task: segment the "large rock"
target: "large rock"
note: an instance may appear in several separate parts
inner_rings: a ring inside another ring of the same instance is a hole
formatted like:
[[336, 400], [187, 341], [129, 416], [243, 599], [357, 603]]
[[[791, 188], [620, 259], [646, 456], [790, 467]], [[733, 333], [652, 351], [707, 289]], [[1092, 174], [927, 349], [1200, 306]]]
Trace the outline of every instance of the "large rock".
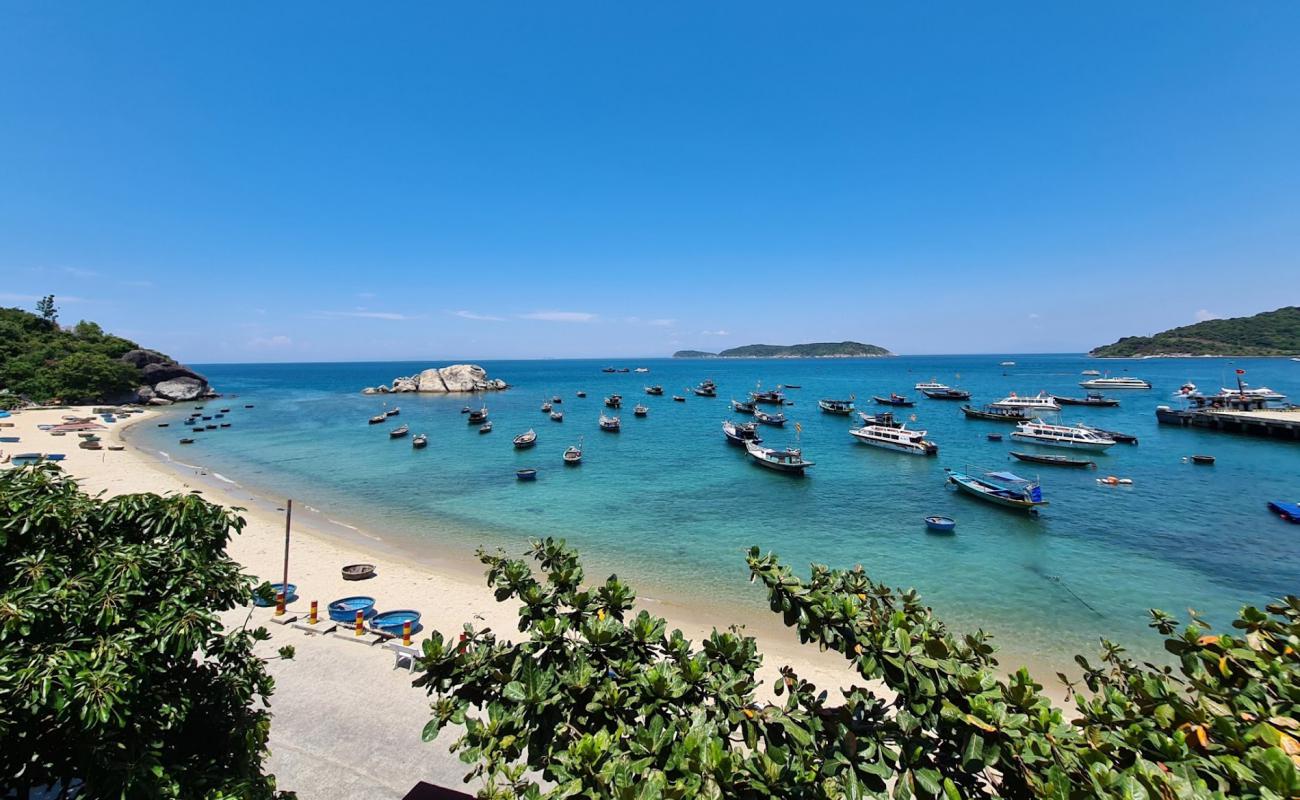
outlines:
[[418, 383], [416, 378], [406, 377], [408, 378], [398, 378], [394, 380], [391, 391], [394, 392], [414, 392], [419, 391]]
[[146, 349], [135, 349], [128, 352], [121, 356], [120, 360], [142, 369], [147, 366], [155, 364], [175, 364], [174, 360], [164, 354], [154, 350]]
[[207, 390], [206, 382], [190, 377], [182, 377], [171, 380], [163, 381], [153, 386], [154, 395], [173, 401], [188, 401], [203, 396]]
[[364, 389], [363, 393], [368, 394], [390, 392], [461, 393], [502, 390], [509, 387], [504, 380], [489, 378], [481, 366], [469, 364], [459, 364], [440, 368], [431, 368], [423, 371], [416, 376], [395, 378], [390, 388], [384, 385]]
[[161, 382], [183, 377], [196, 379], [206, 383], [206, 379], [201, 375], [180, 364], [174, 363], [167, 364], [159, 363], [152, 363], [140, 368], [145, 384], [154, 385]]

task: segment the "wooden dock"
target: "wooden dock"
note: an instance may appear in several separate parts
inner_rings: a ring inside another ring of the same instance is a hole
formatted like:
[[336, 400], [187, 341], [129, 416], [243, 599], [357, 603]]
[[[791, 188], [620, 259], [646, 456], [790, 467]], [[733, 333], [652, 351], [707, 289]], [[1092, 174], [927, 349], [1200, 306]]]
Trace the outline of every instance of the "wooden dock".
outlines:
[[1242, 434], [1300, 441], [1300, 406], [1286, 408], [1263, 408], [1247, 410], [1208, 408], [1177, 410], [1162, 407], [1156, 410], [1157, 420], [1163, 424], [1197, 427]]

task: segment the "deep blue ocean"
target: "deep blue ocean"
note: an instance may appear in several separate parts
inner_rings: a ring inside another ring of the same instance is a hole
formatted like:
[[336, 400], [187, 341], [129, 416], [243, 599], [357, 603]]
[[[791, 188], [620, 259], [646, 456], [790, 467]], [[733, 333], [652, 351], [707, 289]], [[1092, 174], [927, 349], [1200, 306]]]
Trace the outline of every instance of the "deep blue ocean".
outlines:
[[[198, 365], [218, 390], [239, 397], [208, 404], [231, 407], [231, 428], [199, 435], [196, 445], [178, 447], [179, 428], [138, 427], [132, 440], [276, 497], [291, 497], [425, 557], [470, 559], [479, 545], [521, 550], [532, 535], [564, 536], [584, 552], [592, 578], [614, 571], [632, 580], [640, 593], [684, 603], [765, 607], [761, 593], [747, 584], [743, 553], [751, 544], [777, 552], [804, 574], [810, 561], [848, 568], [859, 563], [877, 580], [916, 588], [956, 629], [985, 628], [1011, 653], [1063, 662], [1062, 653], [1092, 652], [1103, 635], [1142, 655], [1157, 655], [1158, 639], [1146, 629], [1146, 609], [1158, 607], [1183, 616], [1189, 606], [1222, 623], [1240, 606], [1300, 590], [1299, 530], [1268, 513], [1266, 500], [1300, 498], [1300, 444], [1157, 425], [1153, 411], [1187, 381], [1214, 392], [1243, 367], [1248, 381], [1300, 398], [1300, 364], [1280, 359], [1093, 360], [1061, 355], [980, 355], [851, 360], [575, 360], [478, 362], [514, 387], [485, 397], [496, 430], [481, 436], [460, 412], [472, 396], [361, 395], [359, 390], [439, 363]], [[1141, 440], [1095, 456], [1054, 450], [1099, 461], [1098, 471], [1039, 467], [1009, 460], [1008, 449], [1036, 450], [1011, 441], [1011, 425], [965, 420], [957, 403], [925, 399], [913, 386], [931, 378], [973, 391], [975, 404], [992, 402], [1012, 392], [1082, 395], [1080, 371], [1091, 368], [1149, 379], [1154, 390], [1111, 392], [1123, 402], [1117, 409], [1066, 407], [1060, 418], [1133, 433]], [[764, 470], [724, 440], [719, 424], [759, 381], [765, 388], [790, 383], [787, 429], [763, 428], [769, 446], [795, 442], [794, 421], [802, 423], [801, 446], [816, 466], [802, 480]], [[869, 396], [893, 391], [917, 398], [915, 409], [898, 409], [940, 446], [938, 457], [916, 457], [861, 445], [848, 435], [849, 420], [819, 412], [817, 398], [856, 395], [861, 410], [877, 410]], [[984, 503], [946, 488], [943, 468], [969, 466], [1040, 476], [1048, 506], [1037, 519]], [[596, 427], [604, 396], [614, 391], [625, 396], [621, 434], [603, 433]], [[399, 422], [430, 437], [422, 452], [386, 433]], [[927, 534], [923, 516], [948, 515], [958, 520], [955, 536]], [[564, 423], [551, 422], [539, 406], [553, 395], [563, 396]], [[533, 427], [540, 435], [536, 449], [515, 451], [510, 437]], [[565, 469], [560, 454], [583, 437], [584, 464]], [[707, 377], [719, 384], [717, 399], [697, 398], [686, 390]], [[387, 403], [402, 407], [392, 424], [366, 424]], [[1100, 486], [1097, 476], [1131, 477], [1132, 487]], [[603, 366], [649, 367], [649, 374], [600, 372]], [[536, 483], [517, 482], [516, 468], [538, 467]], [[1194, 452], [1217, 456], [1213, 467], [1184, 462]], [[649, 383], [666, 387], [662, 398], [642, 393]], [[636, 401], [650, 406], [648, 418], [632, 417]], [[1008, 435], [998, 444], [986, 439], [994, 430]], [[165, 412], [182, 416], [192, 403]]]

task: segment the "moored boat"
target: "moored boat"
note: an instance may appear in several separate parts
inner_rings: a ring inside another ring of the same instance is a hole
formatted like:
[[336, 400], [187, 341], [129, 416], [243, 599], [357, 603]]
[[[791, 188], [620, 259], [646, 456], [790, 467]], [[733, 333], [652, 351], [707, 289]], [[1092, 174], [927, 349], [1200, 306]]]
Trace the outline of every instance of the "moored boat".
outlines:
[[564, 416], [562, 411], [555, 410], [550, 412], [549, 417], [552, 421], [557, 422], [563, 422]]
[[760, 423], [767, 425], [779, 427], [784, 425], [787, 420], [784, 414], [780, 413], [772, 414], [768, 414], [759, 409], [755, 409], [754, 414], [755, 419]]
[[601, 430], [609, 432], [619, 432], [621, 428], [621, 422], [618, 416], [611, 417], [601, 414], [598, 421], [598, 424]]
[[1079, 468], [1096, 468], [1096, 462], [1088, 460], [1074, 459], [1061, 455], [1024, 453], [1010, 450], [1009, 455], [1019, 460], [1032, 463], [1056, 466]]
[[486, 422], [488, 418], [488, 409], [484, 406], [479, 409], [468, 412], [467, 420], [468, 424], [473, 424]]
[[724, 435], [729, 443], [742, 446], [748, 441], [761, 442], [762, 438], [758, 435], [757, 423], [751, 422], [738, 424], [726, 419], [722, 424]]
[[1082, 426], [1070, 426], [1050, 424], [1040, 419], [1019, 423], [1016, 430], [1011, 434], [1013, 439], [1045, 446], [1102, 451], [1113, 446], [1116, 442]]
[[759, 403], [780, 405], [784, 403], [784, 395], [779, 389], [767, 391], [751, 391], [749, 394], [752, 403]]
[[536, 480], [537, 474], [537, 470], [533, 468], [525, 468], [516, 470], [516, 476], [519, 481], [531, 481]]
[[1086, 369], [1081, 372], [1082, 375], [1087, 376], [1099, 376], [1102, 374], [1099, 370], [1093, 369]]
[[1041, 392], [1033, 396], [1023, 396], [1013, 392], [1007, 397], [990, 404], [990, 408], [1005, 409], [1015, 409], [1024, 412], [1034, 411], [1039, 412], [1055, 412], [1061, 409], [1051, 395]]
[[409, 426], [403, 425], [389, 431], [390, 438], [400, 438], [406, 436], [409, 432]]
[[487, 421], [479, 427], [479, 434], [486, 434], [491, 432], [493, 428], [493, 424], [491, 421]]
[[921, 389], [922, 393], [929, 399], [942, 400], [955, 400], [964, 401], [970, 399], [971, 395], [969, 391], [947, 387], [940, 389]]
[[923, 456], [936, 455], [938, 451], [937, 445], [925, 439], [926, 431], [908, 430], [905, 426], [867, 425], [860, 428], [850, 428], [849, 433], [859, 441], [872, 446]]
[[604, 399], [605, 406], [614, 409], [621, 408], [622, 396], [617, 394], [612, 394]]
[[385, 411], [385, 415], [389, 417], [395, 416], [400, 414], [400, 407], [395, 407]]
[[672, 400], [676, 402], [685, 402], [685, 397], [678, 395], [673, 395]]
[[551, 402], [554, 404], [562, 404], [563, 400], [560, 395], [553, 395]]
[[884, 412], [874, 415], [859, 411], [858, 415], [862, 421], [864, 426], [879, 426], [897, 428], [901, 428], [904, 424], [897, 421], [892, 412]]
[[587, 396], [587, 392], [583, 391], [577, 391], [576, 393], [576, 397], [581, 398], [586, 398]]
[[551, 412], [553, 407], [550, 402], [543, 402], [540, 409], [543, 413], [547, 413]]
[[1040, 483], [1028, 480], [1009, 472], [989, 472], [980, 477], [967, 473], [945, 468], [948, 483], [960, 490], [980, 499], [1002, 506], [1036, 513], [1039, 506], [1047, 505], [1048, 501], [1043, 500]]
[[1019, 409], [1009, 408], [999, 408], [992, 406], [985, 406], [979, 409], [969, 405], [964, 405], [961, 410], [967, 418], [1004, 422], [1017, 422], [1028, 421], [1029, 417]]
[[829, 414], [846, 416], [851, 415], [854, 409], [854, 397], [850, 396], [848, 400], [828, 399], [822, 399], [818, 400], [818, 406], [824, 412]]
[[759, 443], [752, 441], [745, 441], [746, 451], [757, 464], [779, 472], [802, 475], [807, 468], [814, 466], [814, 462], [808, 461], [803, 458], [801, 450], [796, 448], [787, 448], [780, 450], [762, 447]]
[[513, 438], [512, 442], [515, 449], [525, 449], [533, 447], [536, 443], [537, 435], [533, 429], [530, 429], [524, 433], [520, 434]]
[[878, 404], [902, 407], [909, 407], [914, 405], [914, 401], [904, 396], [892, 393], [886, 397], [878, 396], [873, 396], [873, 401]]
[[1112, 430], [1108, 430], [1080, 423], [1077, 427], [1084, 429], [1104, 438], [1112, 440], [1117, 443], [1136, 445], [1138, 444], [1138, 437], [1134, 435], [1124, 433]]
[[715, 383], [711, 380], [705, 380], [698, 385], [692, 390], [696, 395], [706, 397], [715, 397], [717, 396]]
[[952, 518], [941, 516], [929, 516], [924, 518], [927, 528], [934, 531], [943, 532], [954, 532], [956, 522]]
[[414, 436], [412, 440], [412, 447], [415, 449], [425, 448], [428, 443], [427, 435], [422, 433], [421, 433]]
[[[386, 421], [387, 417], [386, 415], [381, 413], [377, 415], [370, 417], [367, 423], [373, 425], [382, 423]], [[188, 422], [193, 420], [187, 420]]]
[[1088, 392], [1084, 398], [1081, 398], [1053, 395], [1053, 399], [1060, 405], [1086, 406], [1105, 407], [1114, 407], [1120, 404], [1119, 399], [1108, 398], [1104, 397], [1100, 392]]
[[929, 381], [915, 383], [914, 388], [921, 391], [930, 390], [945, 390], [949, 388], [947, 385], [937, 381], [938, 380], [933, 378]]
[[753, 414], [755, 409], [755, 404], [752, 402], [744, 402], [733, 399], [732, 398], [731, 403], [733, 410], [739, 413]]
[[1102, 390], [1107, 389], [1133, 389], [1144, 390], [1153, 388], [1151, 383], [1145, 380], [1133, 377], [1099, 377], [1080, 382], [1079, 386], [1086, 389]]
[[634, 408], [634, 416], [639, 417], [646, 417], [648, 413], [648, 409], [645, 405], [641, 404], [637, 404]]
[[645, 387], [645, 391], [646, 395], [661, 396], [665, 393], [663, 387], [659, 385]]
[[567, 447], [563, 454], [563, 460], [566, 466], [573, 466], [579, 464], [582, 459], [582, 440], [581, 436], [578, 445], [571, 445]]

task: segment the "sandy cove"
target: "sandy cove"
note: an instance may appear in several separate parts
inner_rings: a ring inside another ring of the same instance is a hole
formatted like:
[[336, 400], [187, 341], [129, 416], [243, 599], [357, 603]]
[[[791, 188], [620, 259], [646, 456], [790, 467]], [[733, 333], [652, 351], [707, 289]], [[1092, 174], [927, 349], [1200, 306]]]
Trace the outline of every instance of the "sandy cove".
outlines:
[[[272, 636], [263, 653], [271, 657], [280, 646], [294, 644], [297, 656], [289, 661], [271, 660], [270, 670], [276, 678], [269, 769], [277, 775], [282, 788], [298, 792], [302, 798], [400, 798], [419, 780], [456, 788], [469, 768], [446, 750], [457, 734], [447, 730], [433, 743], [422, 743], [419, 733], [429, 718], [426, 694], [412, 687], [406, 667], [396, 668], [394, 654], [379, 646], [365, 646], [348, 637], [312, 635], [294, 628], [267, 624]], [[331, 599], [360, 593], [376, 597], [378, 610], [412, 608], [422, 611], [425, 632], [415, 637], [415, 645], [432, 629], [454, 637], [466, 622], [493, 629], [503, 638], [518, 638], [514, 603], [497, 603], [473, 554], [419, 562], [364, 531], [346, 528], [311, 512], [306, 497], [294, 506], [289, 581], [297, 585], [300, 598], [288, 611], [305, 619], [311, 599], [319, 601], [321, 614]], [[121, 451], [78, 449], [76, 436], [53, 437], [37, 425], [60, 423], [63, 415], [91, 416], [90, 407], [15, 411], [1, 435], [21, 437], [21, 442], [0, 445], [6, 455], [22, 452], [64, 452], [63, 468], [89, 493], [200, 492], [207, 500], [241, 510], [248, 527], [230, 543], [229, 552], [250, 573], [270, 581], [280, 581], [284, 554], [284, 506], [185, 461], [185, 445], [179, 445], [170, 464], [123, 441], [122, 432], [133, 425], [153, 423], [159, 415], [151, 410], [99, 432], [105, 444], [126, 444]], [[840, 655], [805, 646], [774, 617], [746, 621], [745, 633], [755, 637], [763, 657], [760, 699], [768, 699], [781, 666], [790, 665], [803, 677], [830, 691], [861, 682]], [[639, 607], [661, 616], [698, 644], [712, 629], [739, 621], [637, 598]], [[361, 583], [343, 581], [339, 568], [352, 563], [376, 563], [378, 577]], [[251, 613], [255, 624], [270, 623], [273, 610], [258, 608]], [[1064, 690], [1053, 681], [1045, 690], [1062, 705]], [[228, 614], [229, 625], [243, 624], [247, 611]], [[1033, 671], [1042, 680], [1053, 673], [1036, 666]]]

